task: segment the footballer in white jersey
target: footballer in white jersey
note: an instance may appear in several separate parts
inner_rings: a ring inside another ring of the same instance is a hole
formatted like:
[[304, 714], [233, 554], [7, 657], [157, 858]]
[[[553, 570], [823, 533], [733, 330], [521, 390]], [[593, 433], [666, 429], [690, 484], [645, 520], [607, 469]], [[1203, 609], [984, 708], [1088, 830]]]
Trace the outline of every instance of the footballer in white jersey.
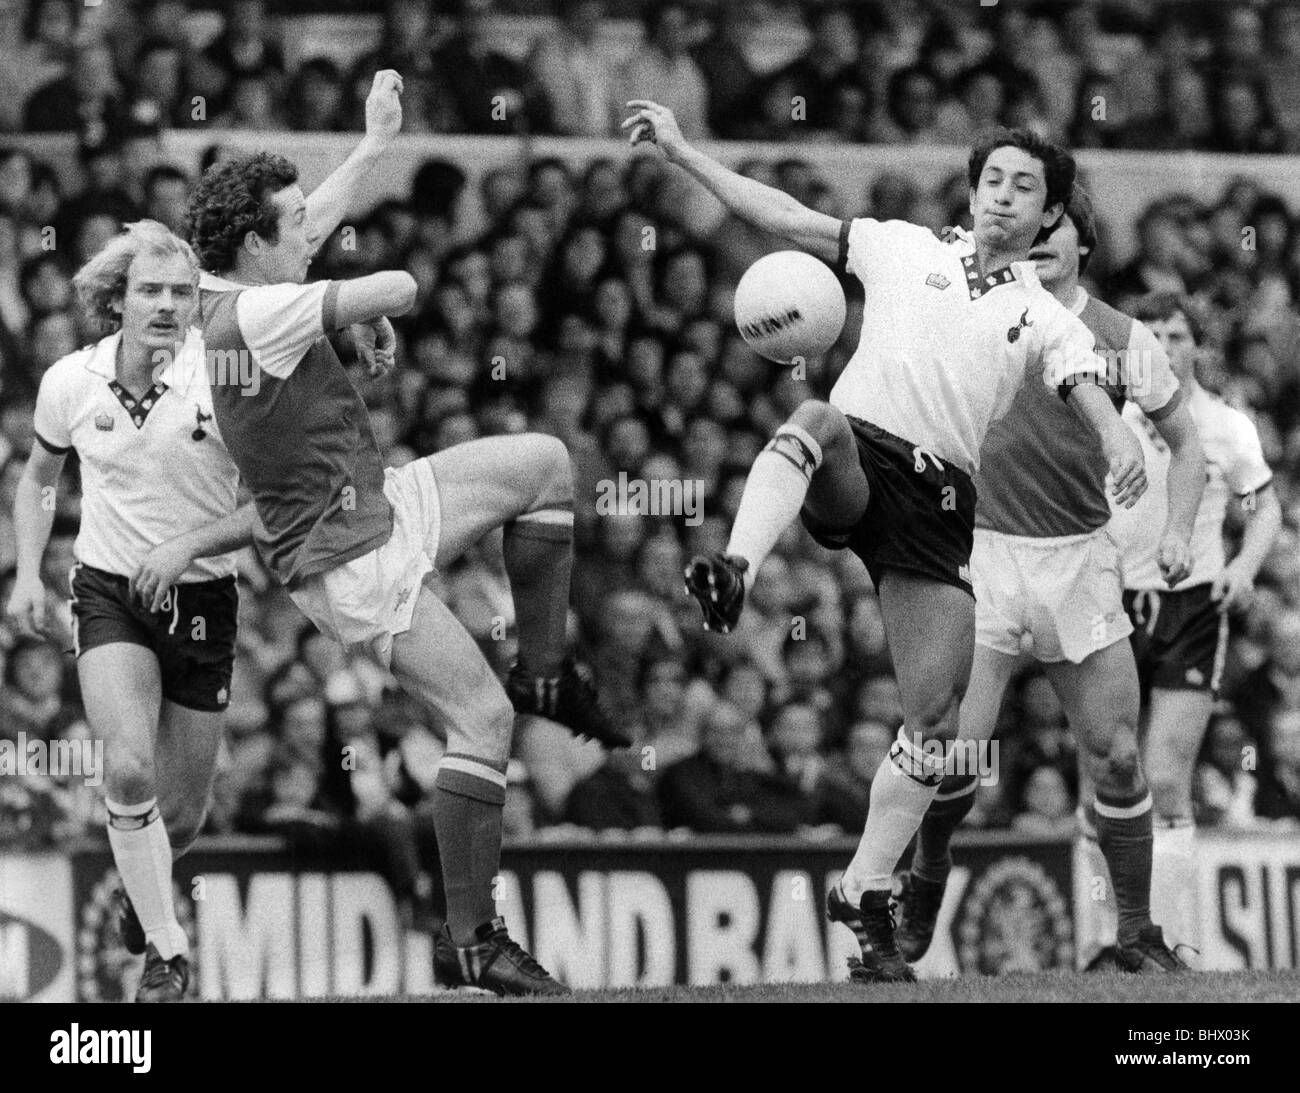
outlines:
[[703, 608], [705, 627], [726, 633], [739, 621], [746, 589], [788, 525], [800, 517], [822, 545], [851, 548], [876, 583], [906, 721], [872, 788], [866, 830], [840, 884], [828, 895], [827, 916], [852, 928], [862, 953], [853, 978], [865, 981], [911, 981], [916, 977], [896, 947], [888, 905], [895, 866], [936, 792], [958, 724], [958, 707], [968, 681], [974, 642], [974, 611], [969, 568], [976, 500], [972, 476], [985, 433], [1026, 382], [1047, 384], [1096, 429], [1119, 503], [1132, 503], [1147, 486], [1138, 445], [1100, 385], [1106, 371], [1087, 328], [1038, 284], [1029, 253], [1036, 240], [1060, 220], [1074, 184], [1075, 164], [1071, 154], [1025, 130], [1000, 131], [972, 150], [968, 165], [972, 235], [946, 244], [919, 226], [862, 219], [844, 222], [806, 207], [788, 195], [731, 171], [684, 141], [670, 109], [639, 99], [625, 123], [633, 144], [648, 140], [713, 193], [729, 211], [860, 278], [867, 296], [861, 344], [828, 402], [809, 400], [799, 406], [753, 463], [726, 552], [694, 557], [686, 573], [687, 590]]
[[[1150, 854], [1131, 850], [1152, 845], [1152, 798], [1131, 757], [1138, 755], [1139, 686], [1120, 580], [1118, 547], [1110, 531], [1104, 460], [1090, 431], [1066, 408], [1031, 384], [1020, 390], [1010, 412], [988, 432], [982, 453], [972, 570], [976, 592], [976, 646], [970, 682], [960, 708], [960, 740], [981, 743], [993, 737], [1005, 692], [1027, 651], [1040, 663], [1079, 742], [1081, 804], [1085, 813], [1089, 875], [1106, 876], [1123, 935], [1098, 941], [1096, 954], [1078, 946], [1088, 965], [1108, 947], [1096, 966], [1172, 966], [1173, 960], [1149, 911]], [[1169, 588], [1189, 573], [1189, 540], [1204, 481], [1205, 464], [1195, 425], [1165, 352], [1147, 327], [1090, 296], [1078, 281], [1097, 245], [1096, 218], [1087, 192], [1076, 183], [1063, 221], [1032, 249], [1044, 284], [1088, 325], [1108, 366], [1107, 390], [1116, 401], [1141, 406], [1173, 453], [1172, 470], [1143, 495], [1139, 507], [1160, 489], [1164, 510], [1153, 530], [1152, 566], [1162, 585]], [[978, 779], [967, 771], [949, 771], [922, 823], [903, 895], [896, 943], [908, 959], [919, 960], [930, 950], [952, 862], [951, 835], [971, 809]], [[945, 946], [939, 946], [930, 968], [939, 973]]]
[[114, 332], [95, 345], [57, 361], [42, 378], [34, 420], [35, 442], [14, 502], [19, 572], [7, 610], [23, 629], [40, 631], [45, 593], [38, 576], [53, 517], [43, 491], [56, 489], [67, 453], [79, 456], [84, 496], [71, 588], [78, 676], [92, 733], [106, 742], [105, 786], [109, 841], [121, 882], [122, 935], [127, 951], [145, 956], [137, 1001], [181, 1001], [188, 984], [188, 940], [176, 917], [172, 894], [172, 862], [195, 840], [204, 822], [233, 670], [238, 604], [232, 550], [252, 541], [252, 505], [236, 508], [238, 472], [213, 422], [204, 340], [191, 323], [197, 302], [198, 260], [188, 245], [155, 221], [130, 224], [78, 272], [73, 281], [89, 314]]
[[[1206, 452], [1206, 484], [1191, 537], [1191, 576], [1171, 590], [1163, 586], [1153, 563], [1152, 529], [1162, 520], [1164, 500], [1159, 484], [1167, 472], [1169, 455], [1145, 416], [1130, 406], [1123, 415], [1143, 444], [1154, 488], [1131, 510], [1115, 512], [1111, 525], [1120, 544], [1125, 603], [1134, 627], [1132, 640], [1142, 691], [1146, 744], [1144, 760], [1154, 800], [1155, 838], [1152, 891], [1153, 912], [1162, 912], [1169, 940], [1199, 949], [1193, 863], [1192, 781], [1196, 757], [1207, 727], [1224, 660], [1232, 610], [1247, 603], [1256, 574], [1281, 530], [1281, 512], [1256, 429], [1248, 417], [1199, 385], [1194, 366], [1200, 333], [1194, 307], [1176, 295], [1162, 294], [1140, 300], [1135, 310], [1165, 347], [1179, 381], [1188, 392], [1188, 404]], [[1240, 505], [1246, 519], [1240, 550], [1229, 562], [1224, 555], [1223, 526], [1229, 506]]]

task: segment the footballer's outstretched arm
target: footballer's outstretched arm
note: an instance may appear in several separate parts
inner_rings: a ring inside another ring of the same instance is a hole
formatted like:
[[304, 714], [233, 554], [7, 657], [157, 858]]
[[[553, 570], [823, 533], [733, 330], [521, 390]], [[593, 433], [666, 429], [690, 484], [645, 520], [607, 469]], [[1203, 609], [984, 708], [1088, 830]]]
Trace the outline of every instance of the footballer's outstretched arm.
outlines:
[[341, 328], [381, 318], [405, 314], [414, 306], [417, 290], [415, 279], [406, 271], [384, 271], [353, 279], [339, 281], [335, 309], [335, 328]]
[[363, 193], [362, 186], [372, 168], [400, 130], [402, 118], [400, 96], [403, 86], [402, 77], [395, 70], [381, 70], [375, 74], [373, 85], [366, 101], [366, 132], [359, 144], [343, 163], [337, 168], [306, 198], [307, 216], [312, 234], [323, 243], [355, 206]]
[[798, 247], [834, 265], [839, 257], [842, 221], [807, 207], [782, 191], [738, 174], [690, 145], [681, 134], [671, 110], [648, 100], [632, 100], [627, 106], [635, 112], [621, 126], [629, 130], [632, 145], [645, 141], [658, 145], [666, 158], [684, 169], [719, 199], [729, 211], [751, 224], [788, 240]]

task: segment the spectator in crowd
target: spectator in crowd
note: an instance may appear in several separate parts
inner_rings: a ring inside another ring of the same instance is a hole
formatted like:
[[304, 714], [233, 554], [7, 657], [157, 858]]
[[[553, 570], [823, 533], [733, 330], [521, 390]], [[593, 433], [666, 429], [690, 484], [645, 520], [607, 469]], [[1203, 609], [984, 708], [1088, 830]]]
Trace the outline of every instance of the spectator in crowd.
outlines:
[[335, 62], [326, 56], [307, 59], [296, 71], [289, 84], [287, 119], [292, 129], [313, 132], [331, 132], [346, 128], [344, 115], [346, 104], [343, 76]]
[[813, 705], [795, 702], [784, 706], [776, 715], [768, 736], [777, 771], [795, 785], [804, 799], [805, 809], [803, 822], [806, 827], [836, 829], [840, 832], [857, 834], [865, 820], [866, 812], [865, 802], [846, 781], [831, 774], [832, 765], [824, 753], [823, 716]]
[[1266, 819], [1288, 821], [1293, 828], [1300, 827], [1300, 710], [1282, 709], [1274, 712], [1270, 720], [1264, 744], [1255, 809], [1257, 815]]
[[123, 112], [122, 89], [113, 68], [112, 56], [105, 44], [97, 39], [81, 41], [73, 51], [69, 73], [38, 88], [28, 100], [24, 112], [23, 129], [33, 132], [76, 131], [92, 144], [100, 142], [120, 125]]
[[17, 740], [21, 732], [31, 739], [51, 740], [60, 736], [81, 716], [77, 707], [66, 700], [63, 662], [57, 650], [45, 640], [22, 639], [8, 652], [4, 667], [3, 685], [0, 689], [0, 739]]
[[1193, 787], [1193, 806], [1196, 825], [1202, 828], [1220, 827], [1239, 828], [1252, 826], [1255, 822], [1255, 803], [1258, 787], [1255, 774], [1259, 764], [1259, 748], [1251, 743], [1238, 718], [1221, 712], [1213, 717], [1209, 725], [1203, 750], [1203, 757], [1195, 769]]
[[597, 41], [605, 9], [605, 0], [557, 0], [559, 23], [554, 32], [544, 35], [538, 40], [528, 58], [527, 66], [543, 97], [548, 113], [547, 131], [564, 136], [607, 136], [615, 132], [620, 104], [615, 99], [618, 74], [608, 53]]
[[144, 192], [143, 216], [161, 222], [173, 232], [183, 237], [186, 229], [185, 217], [190, 181], [185, 172], [171, 165], [164, 164], [153, 167], [145, 176], [143, 188]]
[[645, 44], [633, 51], [620, 77], [624, 100], [647, 99], [666, 105], [675, 115], [682, 132], [687, 136], [708, 136], [708, 85], [689, 51], [693, 40], [689, 6], [682, 0], [652, 0], [645, 10]]
[[[42, 0], [27, 5], [21, 0], [0, 0], [0, 55], [6, 59], [0, 69], [0, 133], [22, 129], [24, 105], [35, 90], [59, 79], [67, 71], [66, 44], [72, 40], [75, 20], [75, 6], [68, 0]], [[24, 27], [24, 8], [32, 12], [31, 27]]]
[[786, 103], [787, 110], [802, 108], [795, 120], [805, 123], [802, 128], [814, 130], [830, 130], [837, 88], [851, 81], [851, 73], [859, 52], [859, 34], [847, 4], [831, 3], [819, 6], [813, 14], [808, 46], [802, 54], [781, 71], [778, 78], [790, 87], [792, 94]]
[[233, 88], [239, 77], [259, 76], [272, 93], [279, 93], [286, 75], [286, 66], [283, 52], [272, 29], [265, 0], [226, 0], [224, 6], [222, 32], [202, 55], [221, 75], [227, 87]]
[[1064, 775], [1055, 766], [1045, 765], [1037, 768], [1030, 774], [1022, 793], [1021, 806], [1013, 821], [1014, 829], [1028, 834], [1066, 839], [1074, 836], [1076, 832], [1074, 806]]
[[511, 58], [491, 48], [488, 36], [488, 21], [494, 10], [494, 0], [457, 0], [457, 28], [450, 38], [434, 51], [432, 75], [434, 94], [447, 110], [447, 130], [453, 132], [499, 135], [538, 129], [540, 108], [528, 84], [524, 68]]
[[793, 833], [804, 821], [807, 807], [797, 787], [776, 773], [774, 761], [763, 743], [760, 727], [727, 703], [718, 703], [704, 719], [701, 751], [663, 770], [658, 788], [665, 824], [670, 827], [685, 827], [698, 833]]
[[403, 131], [413, 133], [449, 130], [451, 116], [444, 111], [447, 104], [439, 101], [436, 92], [438, 74], [434, 67], [431, 43], [432, 32], [429, 0], [385, 0], [383, 7], [383, 25], [380, 43], [376, 49], [362, 54], [354, 63], [348, 81], [350, 89], [350, 129], [363, 128], [365, 100], [370, 91], [375, 73], [384, 69], [393, 69], [402, 74], [404, 84], [403, 99]]
[[736, 139], [744, 136], [752, 114], [752, 106], [759, 87], [759, 76], [751, 60], [754, 33], [758, 24], [752, 4], [747, 0], [727, 0], [717, 6], [712, 32], [704, 43], [695, 49], [694, 58], [705, 83], [708, 106], [708, 130], [721, 139]]

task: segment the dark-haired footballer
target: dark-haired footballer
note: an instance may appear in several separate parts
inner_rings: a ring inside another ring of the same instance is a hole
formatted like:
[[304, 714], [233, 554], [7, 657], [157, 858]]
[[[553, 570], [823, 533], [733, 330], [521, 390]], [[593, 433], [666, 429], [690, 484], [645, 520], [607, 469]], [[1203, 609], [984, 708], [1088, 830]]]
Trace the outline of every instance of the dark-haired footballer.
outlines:
[[[509, 936], [496, 910], [491, 888], [499, 866], [507, 767], [515, 710], [549, 717], [613, 747], [630, 743], [601, 708], [588, 674], [564, 654], [572, 555], [573, 487], [567, 449], [555, 438], [532, 434], [476, 440], [394, 469], [384, 468], [365, 405], [325, 336], [338, 329], [368, 323], [378, 367], [392, 366], [393, 331], [385, 316], [403, 314], [415, 300], [415, 280], [402, 270], [339, 281], [304, 282], [312, 255], [359, 194], [367, 170], [401, 127], [400, 75], [381, 70], [366, 103], [367, 133], [356, 153], [308, 197], [303, 194], [294, 164], [266, 151], [227, 160], [207, 170], [190, 200], [192, 242], [206, 272], [200, 282], [202, 324], [209, 354], [234, 353], [251, 363], [257, 385], [213, 387], [216, 420], [257, 508], [259, 552], [302, 611], [325, 634], [378, 660], [439, 720], [448, 741], [437, 775], [433, 805], [447, 904], [447, 927], [434, 952], [441, 981], [475, 984], [506, 995], [567, 991]], [[424, 581], [435, 568], [444, 569], [495, 528], [504, 528], [504, 556], [516, 610], [520, 656], [504, 689], [473, 639]]]
[[[960, 706], [960, 740], [984, 742], [994, 735], [1003, 695], [1025, 650], [1041, 663], [1078, 739], [1081, 773], [1081, 810], [1089, 854], [1095, 845], [1103, 861], [1096, 875], [1108, 875], [1122, 929], [1102, 965], [1132, 971], [1180, 971], [1166, 908], [1152, 922], [1153, 800], [1138, 753], [1139, 679], [1129, 638], [1133, 630], [1124, 606], [1121, 558], [1105, 490], [1106, 463], [1083, 423], [1034, 384], [1021, 388], [1010, 412], [987, 432], [981, 455], [972, 572], [977, 597], [975, 650], [969, 686]], [[1107, 388], [1117, 402], [1140, 409], [1171, 454], [1160, 518], [1151, 521], [1153, 576], [1165, 590], [1186, 578], [1191, 568], [1190, 538], [1205, 479], [1205, 460], [1185, 392], [1153, 330], [1090, 296], [1078, 283], [1097, 242], [1095, 218], [1087, 192], [1077, 184], [1059, 225], [1030, 251], [1043, 285], [1091, 329], [1110, 372]], [[973, 772], [948, 772], [921, 825], [902, 904], [896, 941], [907, 960], [919, 960], [931, 943], [951, 863], [950, 836], [972, 808], [977, 782]], [[1154, 499], [1147, 495], [1133, 510], [1120, 510], [1116, 518], [1149, 509]]]
[[972, 151], [968, 166], [973, 233], [944, 242], [919, 225], [866, 218], [842, 221], [808, 208], [780, 190], [743, 178], [686, 143], [670, 111], [652, 102], [634, 100], [626, 127], [634, 144], [647, 139], [714, 193], [730, 212], [857, 276], [866, 290], [861, 342], [826, 401], [808, 400], [799, 407], [754, 462], [726, 552], [694, 558], [687, 570], [687, 590], [700, 602], [707, 627], [727, 633], [739, 620], [746, 589], [786, 527], [800, 514], [816, 540], [829, 548], [850, 547], [865, 564], [878, 590], [906, 720], [872, 788], [868, 820], [857, 852], [828, 898], [828, 916], [853, 928], [863, 952], [854, 979], [912, 981], [914, 974], [897, 949], [888, 905], [894, 869], [945, 775], [945, 749], [958, 733], [958, 709], [970, 671], [976, 624], [970, 570], [979, 451], [990, 424], [1006, 413], [1025, 379], [1033, 374], [1084, 415], [1098, 435], [1119, 502], [1132, 503], [1146, 489], [1141, 450], [1100, 384], [1106, 372], [1087, 327], [1040, 285], [1029, 252], [1034, 242], [1060, 219], [1074, 183], [1076, 163], [1067, 151], [1024, 130], [1001, 131]]

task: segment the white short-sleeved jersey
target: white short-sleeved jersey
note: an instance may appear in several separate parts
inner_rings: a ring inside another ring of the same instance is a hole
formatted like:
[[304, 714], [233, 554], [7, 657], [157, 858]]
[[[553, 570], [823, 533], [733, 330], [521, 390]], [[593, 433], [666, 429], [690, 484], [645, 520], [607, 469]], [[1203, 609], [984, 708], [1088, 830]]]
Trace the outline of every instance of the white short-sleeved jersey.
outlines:
[[846, 414], [872, 423], [974, 474], [988, 426], [1007, 412], [1018, 389], [1031, 372], [1053, 389], [1080, 375], [1095, 375], [1105, 367], [1093, 353], [1094, 337], [1085, 325], [1040, 285], [1033, 262], [1022, 262], [981, 277], [971, 236], [959, 231], [946, 243], [925, 228], [906, 222], [853, 219], [848, 230], [847, 267], [865, 286], [865, 311], [859, 346], [832, 390], [829, 402]]
[[[1176, 587], [1180, 590], [1211, 582], [1225, 567], [1223, 524], [1231, 497], [1246, 498], [1268, 485], [1273, 474], [1264, 459], [1256, 427], [1247, 416], [1197, 385], [1192, 385], [1188, 399], [1188, 408], [1198, 430], [1205, 456], [1207, 477], [1191, 537], [1192, 570], [1190, 576]], [[1115, 509], [1110, 526], [1121, 546], [1124, 586], [1131, 590], [1165, 590], [1169, 588], [1158, 570], [1158, 547], [1167, 516], [1167, 477], [1170, 460], [1168, 448], [1152, 424], [1137, 406], [1128, 404], [1122, 415], [1142, 443], [1149, 486], [1146, 492], [1132, 509]]]
[[[116, 360], [121, 334], [115, 334], [55, 362], [42, 378], [33, 421], [37, 440], [55, 455], [75, 449], [79, 459], [83, 494], [80, 529], [73, 552], [81, 563], [122, 576], [131, 576], [148, 552], [160, 544], [231, 514], [236, 508], [238, 472], [219, 433], [212, 406], [202, 336], [192, 327], [178, 356], [161, 370], [152, 388], [136, 399], [116, 382]], [[232, 576], [237, 571], [234, 553], [195, 561], [180, 575], [180, 584]]]

